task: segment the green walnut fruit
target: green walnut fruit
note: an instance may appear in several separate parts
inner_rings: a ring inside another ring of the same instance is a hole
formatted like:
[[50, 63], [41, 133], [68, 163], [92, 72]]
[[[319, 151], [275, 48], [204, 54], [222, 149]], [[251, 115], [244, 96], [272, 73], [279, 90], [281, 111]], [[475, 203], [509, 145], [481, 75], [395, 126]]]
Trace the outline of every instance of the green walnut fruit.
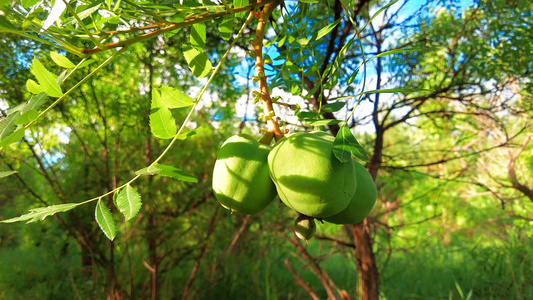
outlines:
[[289, 207], [305, 215], [317, 218], [325, 218], [338, 213], [346, 208], [355, 192], [357, 183], [354, 165], [350, 162], [342, 163], [335, 156], [332, 150], [334, 138], [329, 134], [322, 132], [314, 132], [310, 133], [296, 133], [281, 140], [275, 145], [268, 156], [269, 172], [278, 192], [280, 199]]
[[316, 225], [314, 221], [314, 218], [302, 215], [301, 215], [295, 220], [294, 225], [294, 229], [295, 233], [299, 239], [306, 240], [306, 241], [312, 238], [314, 235], [316, 231]]
[[363, 165], [355, 161], [354, 160], [357, 182], [357, 188], [353, 197], [348, 205], [344, 210], [337, 214], [323, 219], [326, 221], [335, 224], [355, 224], [364, 220], [371, 211], [376, 201], [377, 195], [377, 190], [370, 174]]
[[269, 176], [267, 159], [270, 149], [268, 145], [261, 144], [252, 137], [244, 134], [240, 134], [231, 137], [223, 144], [218, 153], [217, 159], [214, 166], [212, 187], [216, 198], [222, 206], [230, 210], [246, 214], [254, 214], [259, 212], [265, 208], [276, 196], [276, 190], [272, 181]]

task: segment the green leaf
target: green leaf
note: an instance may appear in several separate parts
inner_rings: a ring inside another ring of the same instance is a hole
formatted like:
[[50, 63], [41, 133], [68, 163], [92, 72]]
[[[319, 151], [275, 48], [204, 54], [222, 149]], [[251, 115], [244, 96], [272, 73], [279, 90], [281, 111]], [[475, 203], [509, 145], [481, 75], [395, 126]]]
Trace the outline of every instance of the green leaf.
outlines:
[[325, 112], [329, 112], [332, 113], [340, 110], [345, 106], [345, 102], [336, 102], [334, 103], [330, 103], [323, 106], [322, 106], [321, 110]]
[[393, 1], [392, 1], [386, 5], [382, 7], [375, 13], [374, 14], [369, 20], [366, 25], [365, 25], [361, 31], [362, 33], [364, 30], [373, 20], [375, 18], [383, 11], [397, 2], [399, 0], [395, 0]]
[[40, 1], [38, 0], [22, 0], [21, 3], [21, 5], [25, 8], [29, 8], [29, 7], [34, 5], [38, 2]]
[[339, 24], [342, 19], [339, 19], [329, 24], [319, 30], [317, 34], [316, 40], [319, 40], [330, 32]]
[[91, 59], [89, 59], [85, 61], [80, 64], [79, 69], [80, 69], [89, 65], [95, 62], [95, 60]]
[[5, 32], [19, 34], [24, 33], [16, 28], [5, 16], [1, 15], [0, 16], [0, 32]]
[[[247, 6], [249, 5], [249, 0], [234, 0], [233, 3], [235, 8]], [[240, 12], [234, 15], [238, 18], [243, 18], [245, 16], [246, 12]]]
[[174, 117], [170, 111], [163, 102], [157, 90], [153, 90], [152, 95], [151, 109], [150, 118], [150, 126], [152, 134], [157, 137], [163, 139], [170, 139], [176, 134], [177, 130]]
[[233, 33], [234, 20], [234, 16], [233, 15], [229, 15], [225, 17], [224, 17], [220, 23], [219, 26], [219, 31], [221, 36], [225, 41], [229, 41]]
[[199, 51], [203, 51], [205, 47], [206, 37], [206, 28], [205, 23], [195, 23], [191, 28], [190, 38], [190, 42], [193, 47]]
[[19, 171], [0, 171], [0, 178], [3, 178], [14, 174], [18, 172]]
[[6, 112], [7, 116], [11, 115], [17, 112], [19, 112], [20, 115], [20, 113], [26, 105], [25, 103], [22, 103], [14, 107], [7, 110]]
[[9, 115], [2, 120], [0, 122], [0, 141], [2, 141], [5, 139], [15, 131], [17, 126], [16, 127], [16, 122], [20, 115], [18, 112]]
[[297, 83], [293, 83], [291, 86], [291, 94], [297, 96], [301, 94], [301, 92], [300, 88]]
[[41, 106], [45, 103], [48, 97], [43, 91], [42, 93], [35, 95], [31, 97], [27, 104], [25, 104], [21, 111], [23, 113], [33, 109], [38, 111]]
[[193, 75], [199, 78], [202, 78], [208, 75], [212, 70], [212, 65], [205, 54], [202, 52], [200, 52], [191, 46], [189, 45], [184, 45], [182, 49], [184, 55], [189, 67], [192, 71]]
[[95, 218], [100, 228], [104, 233], [108, 239], [112, 241], [116, 235], [116, 226], [111, 212], [105, 203], [99, 198], [95, 211]]
[[0, 221], [2, 223], [12, 223], [22, 221], [27, 221], [27, 223], [31, 223], [37, 221], [41, 221], [48, 217], [60, 212], [65, 212], [70, 210], [80, 205], [80, 203], [65, 203], [67, 204], [52, 205], [52, 206], [36, 208], [30, 210], [30, 213], [14, 218]]
[[414, 88], [416, 89], [406, 88], [394, 88], [392, 89], [382, 89], [367, 91], [363, 92], [363, 94], [385, 93], [406, 93], [418, 91], [423, 91], [432, 92], [432, 90], [426, 89]]
[[343, 122], [342, 120], [330, 119], [324, 119], [320, 120], [317, 120], [310, 123], [311, 126], [323, 126], [339, 124], [339, 123]]
[[198, 181], [194, 176], [174, 167], [165, 165], [159, 165], [157, 166], [163, 170], [159, 174], [159, 175], [167, 177], [169, 177], [182, 181], [197, 183]]
[[316, 119], [318, 115], [317, 114], [316, 112], [300, 111], [297, 115], [300, 120], [305, 119]]
[[47, 94], [52, 97], [61, 97], [63, 94], [59, 85], [56, 80], [57, 78], [56, 76], [48, 71], [37, 58], [34, 58], [31, 67], [31, 71], [37, 79], [43, 90]]
[[392, 50], [384, 52], [383, 52], [375, 56], [368, 60], [367, 61], [367, 62], [375, 58], [391, 55], [399, 53], [410, 52], [419, 51], [422, 49], [394, 49], [396, 50]]
[[35, 109], [30, 109], [22, 114], [16, 121], [15, 123], [18, 125], [21, 125], [29, 123], [37, 118], [39, 114]]
[[338, 54], [333, 63], [329, 64], [325, 72], [324, 73], [323, 77], [327, 77], [334, 73], [340, 67], [345, 56], [347, 52], [351, 47], [353, 43], [355, 40], [355, 36], [347, 42], [341, 49]]
[[18, 129], [6, 137], [5, 139], [1, 140], [0, 145], [0, 147], [4, 147], [20, 140], [21, 140], [24, 135], [25, 131], [25, 129], [24, 128], [20, 128]]
[[140, 194], [128, 184], [127, 184], [125, 188], [120, 191], [117, 197], [116, 202], [117, 207], [121, 213], [125, 216], [126, 221], [127, 221], [136, 216], [139, 211], [142, 204]]
[[369, 159], [362, 146], [358, 142], [351, 132], [350, 128], [348, 126], [344, 126], [340, 128], [335, 139], [333, 147], [333, 151], [336, 157], [342, 162], [349, 162], [352, 160], [351, 155], [352, 154], [357, 158], [365, 162], [369, 160]]
[[166, 107], [171, 108], [179, 108], [186, 107], [190, 106], [194, 104], [194, 99], [190, 97], [178, 90], [167, 86], [163, 86], [160, 88], [161, 94], [161, 98]]
[[27, 90], [31, 93], [34, 94], [38, 94], [42, 92], [42, 88], [38, 83], [31, 79], [28, 79], [26, 83]]
[[58, 54], [60, 53], [55, 52], [51, 52], [50, 55], [52, 59], [57, 65], [62, 67], [72, 69], [70, 68], [75, 68], [75, 64], [74, 64], [65, 56]]
[[177, 138], [179, 140], [185, 140], [191, 136], [192, 136], [199, 133], [206, 132], [207, 130], [207, 129], [203, 127], [200, 127], [194, 130], [189, 131], [185, 133], [182, 132]]
[[[102, 3], [99, 4], [94, 6], [80, 12], [77, 12], [77, 15], [80, 20], [83, 20], [88, 17], [100, 8], [101, 4]], [[71, 17], [64, 21], [63, 26], [66, 26], [74, 23], [79, 21], [74, 17]]]
[[135, 174], [140, 175], [159, 175], [176, 179], [182, 181], [197, 183], [198, 181], [194, 176], [185, 172], [180, 169], [167, 165], [155, 164], [155, 165], [144, 168], [135, 172]]

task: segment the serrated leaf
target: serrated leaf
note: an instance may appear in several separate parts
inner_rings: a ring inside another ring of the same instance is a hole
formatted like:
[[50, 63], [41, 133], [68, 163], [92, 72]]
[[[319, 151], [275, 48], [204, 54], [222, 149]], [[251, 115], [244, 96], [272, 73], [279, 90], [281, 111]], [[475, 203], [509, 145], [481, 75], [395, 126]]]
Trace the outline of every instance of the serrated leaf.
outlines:
[[9, 115], [0, 121], [0, 141], [4, 140], [16, 130], [16, 122], [19, 117], [20, 117], [20, 113], [16, 112]]
[[47, 97], [46, 93], [42, 92], [42, 93], [32, 96], [28, 102], [23, 107], [20, 113], [24, 113], [30, 110], [34, 109], [34, 110], [38, 111], [41, 106], [46, 102], [48, 95]]
[[163, 86], [160, 88], [161, 92], [161, 99], [165, 105], [169, 108], [177, 108], [186, 107], [190, 106], [194, 104], [194, 101], [195, 100], [178, 90], [167, 86]]
[[203, 51], [205, 47], [206, 37], [206, 28], [205, 23], [197, 23], [192, 26], [191, 25], [190, 41], [191, 45], [196, 49], [199, 51]]
[[329, 64], [323, 76], [329, 76], [335, 72], [340, 66], [347, 52], [351, 47], [355, 40], [356, 35], [346, 43], [341, 49], [338, 54], [333, 63]]
[[[249, 4], [249, 0], [234, 0], [233, 3], [235, 8], [246, 6], [250, 5]], [[246, 12], [240, 12], [234, 15], [238, 18], [243, 18], [245, 16]]]
[[4, 147], [20, 140], [21, 140], [24, 135], [25, 131], [25, 129], [24, 128], [20, 128], [18, 129], [9, 135], [4, 139], [0, 142], [0, 147]]
[[36, 208], [30, 210], [30, 213], [18, 217], [0, 221], [2, 223], [12, 223], [22, 221], [27, 221], [27, 223], [31, 223], [37, 221], [41, 221], [48, 217], [60, 212], [65, 212], [70, 210], [80, 205], [80, 203], [65, 203], [67, 204], [52, 205], [52, 206]]
[[425, 91], [430, 92], [433, 90], [416, 88], [415, 89], [407, 88], [394, 88], [392, 89], [382, 89], [367, 91], [363, 92], [363, 94], [385, 93], [406, 93], [418, 91]]
[[57, 82], [57, 77], [53, 74], [48, 71], [37, 58], [34, 58], [31, 67], [31, 71], [34, 75], [45, 93], [52, 97], [61, 97], [63, 94], [61, 88]]
[[91, 59], [89, 59], [81, 63], [79, 67], [78, 68], [80, 69], [89, 65], [95, 62], [95, 60]]
[[338, 19], [322, 28], [318, 31], [316, 39], [317, 40], [321, 39], [323, 37], [333, 30], [340, 22], [343, 19]]
[[116, 208], [117, 204], [117, 200], [116, 202], [118, 196], [118, 192], [115, 192], [113, 195], [113, 203], [115, 206]]
[[137, 175], [153, 175], [158, 174], [162, 171], [161, 170], [158, 166], [158, 164], [156, 164], [151, 166], [135, 171], [136, 176]]
[[75, 68], [75, 64], [74, 64], [65, 56], [58, 54], [60, 53], [55, 52], [51, 52], [50, 55], [53, 61], [59, 66], [66, 68]]
[[26, 86], [29, 92], [33, 94], [38, 94], [42, 92], [42, 88], [41, 87], [38, 83], [31, 79], [28, 79], [26, 83]]
[[331, 119], [323, 119], [321, 120], [317, 120], [310, 123], [311, 126], [320, 126], [335, 125], [340, 123], [344, 121], [341, 120]]
[[[77, 15], [80, 20], [83, 20], [88, 17], [96, 11], [98, 10], [101, 5], [101, 3], [99, 4], [91, 7], [80, 12], [77, 12]], [[66, 26], [74, 23], [79, 21], [74, 17], [71, 17], [69, 18], [63, 22], [63, 26]]]
[[394, 49], [396, 50], [392, 50], [384, 52], [383, 52], [375, 56], [368, 60], [369, 61], [372, 59], [385, 56], [391, 55], [399, 53], [410, 52], [419, 51], [422, 49]]
[[177, 130], [174, 117], [170, 111], [163, 102], [157, 90], [153, 90], [152, 95], [151, 109], [150, 118], [150, 126], [152, 134], [157, 137], [163, 139], [170, 139], [176, 134]]
[[105, 203], [99, 198], [95, 211], [95, 218], [100, 228], [104, 233], [108, 239], [112, 241], [116, 235], [116, 226], [111, 212]]
[[176, 138], [179, 140], [185, 140], [191, 136], [192, 136], [198, 133], [204, 132], [208, 131], [203, 127], [200, 127], [194, 130], [188, 131], [186, 134], [182, 133]]
[[165, 165], [159, 164], [155, 164], [155, 165], [144, 168], [135, 172], [135, 174], [140, 175], [159, 175], [176, 179], [182, 181], [197, 183], [198, 181], [194, 176], [179, 169], [172, 166]]
[[33, 109], [30, 109], [22, 114], [16, 121], [15, 123], [18, 125], [21, 125], [26, 124], [36, 119], [37, 119], [38, 115], [39, 115], [37, 111]]
[[[20, 113], [26, 105], [25, 103], [22, 103], [14, 107], [7, 110], [6, 112], [7, 116], [8, 116], [17, 112], [19, 112], [20, 115]], [[1, 119], [0, 121], [1, 123]]]
[[58, 20], [66, 8], [66, 3], [62, 0], [56, 0], [47, 18], [44, 22], [40, 31], [41, 33], [47, 29], [57, 20]]
[[0, 171], [0, 178], [8, 177], [9, 176], [14, 174], [18, 172], [19, 171]]
[[229, 15], [225, 17], [224, 17], [222, 21], [220, 22], [219, 27], [219, 31], [221, 36], [225, 41], [229, 41], [233, 33], [234, 20], [234, 16], [233, 15]]
[[127, 183], [126, 187], [121, 190], [118, 195], [116, 201], [116, 205], [119, 210], [124, 216], [127, 221], [136, 216], [138, 213], [142, 204], [140, 194]]
[[189, 45], [184, 45], [182, 49], [185, 58], [191, 71], [192, 71], [193, 75], [199, 78], [202, 78], [208, 75], [212, 70], [212, 64], [204, 53], [200, 52], [196, 49]]
[[304, 111], [300, 111], [297, 115], [300, 120], [307, 119], [316, 119], [317, 117], [317, 113], [313, 112]]
[[345, 102], [336, 102], [334, 103], [330, 103], [323, 106], [322, 106], [321, 110], [324, 112], [328, 112], [332, 113], [340, 110], [345, 106]]
[[362, 146], [358, 142], [351, 132], [350, 128], [347, 126], [342, 126], [338, 132], [336, 137], [334, 141], [333, 150], [335, 156], [342, 162], [349, 162], [353, 159], [351, 157], [352, 154], [357, 158], [365, 162], [369, 160], [369, 159]]
[[297, 96], [301, 94], [301, 92], [300, 88], [297, 83], [293, 83], [291, 86], [291, 94]]
[[158, 167], [162, 170], [159, 174], [159, 175], [167, 177], [169, 177], [182, 181], [197, 183], [198, 181], [194, 176], [185, 172], [180, 169], [171, 166], [165, 165], [158, 165]]
[[18, 30], [5, 16], [1, 15], [0, 16], [0, 32], [4, 32], [20, 34], [23, 31]]
[[25, 8], [29, 8], [29, 7], [34, 5], [38, 2], [40, 1], [38, 0], [22, 0], [21, 3], [21, 5]]
[[320, 84], [316, 84], [305, 96], [303, 96], [304, 99], [308, 99], [312, 97], [316, 91], [320, 88]]

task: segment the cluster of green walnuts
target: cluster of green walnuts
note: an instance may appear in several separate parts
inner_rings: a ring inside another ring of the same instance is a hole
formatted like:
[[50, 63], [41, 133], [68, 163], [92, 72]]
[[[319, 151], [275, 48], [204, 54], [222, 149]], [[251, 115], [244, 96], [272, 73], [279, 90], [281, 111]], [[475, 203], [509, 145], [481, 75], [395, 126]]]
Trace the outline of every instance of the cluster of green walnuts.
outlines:
[[358, 161], [342, 162], [337, 159], [333, 152], [334, 137], [324, 132], [304, 132], [287, 135], [271, 146], [260, 143], [249, 135], [241, 134], [230, 137], [220, 148], [214, 168], [213, 179], [213, 190], [216, 198], [222, 206], [230, 210], [246, 214], [254, 214], [262, 211], [277, 195], [284, 204], [300, 213], [294, 224], [295, 232], [299, 238], [307, 240], [313, 237], [316, 230], [315, 219], [337, 224], [353, 224], [361, 222], [371, 211], [375, 203], [377, 195], [376, 187], [368, 171]]

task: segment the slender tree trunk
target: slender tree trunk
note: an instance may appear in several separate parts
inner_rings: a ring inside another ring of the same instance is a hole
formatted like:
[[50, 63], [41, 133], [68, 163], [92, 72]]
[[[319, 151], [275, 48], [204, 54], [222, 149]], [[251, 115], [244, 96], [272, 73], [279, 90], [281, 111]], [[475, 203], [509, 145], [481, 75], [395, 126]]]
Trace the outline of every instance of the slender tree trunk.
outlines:
[[372, 248], [372, 240], [369, 228], [366, 220], [352, 226], [352, 231], [356, 244], [356, 263], [361, 282], [359, 288], [362, 290], [361, 299], [366, 300], [370, 300], [379, 299], [379, 274], [376, 263], [374, 254]]
[[[159, 258], [157, 254], [158, 240], [159, 235], [157, 231], [157, 212], [156, 205], [147, 205], [148, 222], [147, 239], [147, 245], [149, 256], [149, 262], [151, 275], [150, 278], [150, 299], [154, 300], [158, 298], [158, 294], [160, 286], [160, 280], [158, 275], [158, 271]], [[149, 55], [146, 64], [149, 69], [149, 78], [150, 86], [149, 95], [152, 96], [153, 88], [153, 78], [154, 74], [153, 57], [153, 44], [149, 42], [148, 49]], [[151, 132], [147, 128], [145, 150], [145, 162], [147, 166], [151, 164], [153, 159], [153, 155], [151, 139]], [[147, 176], [147, 194], [146, 201], [151, 201], [152, 184], [153, 176]]]

